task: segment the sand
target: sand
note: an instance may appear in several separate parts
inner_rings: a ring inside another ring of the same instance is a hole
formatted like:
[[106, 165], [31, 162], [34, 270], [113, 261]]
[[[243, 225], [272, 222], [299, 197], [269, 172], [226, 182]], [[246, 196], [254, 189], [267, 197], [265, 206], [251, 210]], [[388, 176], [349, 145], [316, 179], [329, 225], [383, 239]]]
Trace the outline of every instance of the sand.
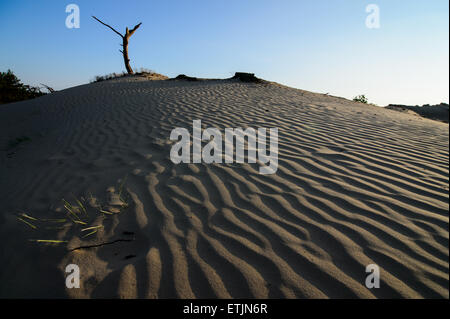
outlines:
[[421, 116], [427, 118], [444, 122], [449, 124], [449, 104], [443, 103], [435, 105], [428, 105], [430, 104], [420, 106], [416, 105], [417, 106], [400, 105], [390, 104], [385, 108], [395, 110], [401, 112], [409, 113], [417, 116]]
[[[117, 298], [449, 298], [449, 179], [449, 133], [447, 124], [369, 105], [272, 84], [243, 83], [237, 80], [185, 81], [150, 81], [143, 79], [123, 78], [74, 87], [32, 100], [0, 106], [0, 297]], [[259, 175], [257, 164], [173, 164], [170, 159], [170, 131], [177, 126], [191, 129], [193, 119], [200, 119], [205, 127], [279, 127], [279, 162], [277, 174]], [[48, 227], [52, 222], [45, 219], [66, 217], [62, 198], [76, 206], [76, 198], [84, 203], [88, 223], [84, 226], [65, 223], [57, 230]], [[81, 287], [70, 289], [65, 286], [65, 266], [76, 263], [80, 269]], [[365, 266], [376, 263], [380, 267], [381, 285], [379, 289], [367, 289]], [[80, 227], [103, 226], [98, 232], [84, 238]], [[29, 239], [66, 240], [61, 244], [38, 243]], [[21, 216], [37, 229], [17, 219]], [[98, 212], [105, 209], [113, 215]], [[37, 220], [26, 219], [24, 213]]]

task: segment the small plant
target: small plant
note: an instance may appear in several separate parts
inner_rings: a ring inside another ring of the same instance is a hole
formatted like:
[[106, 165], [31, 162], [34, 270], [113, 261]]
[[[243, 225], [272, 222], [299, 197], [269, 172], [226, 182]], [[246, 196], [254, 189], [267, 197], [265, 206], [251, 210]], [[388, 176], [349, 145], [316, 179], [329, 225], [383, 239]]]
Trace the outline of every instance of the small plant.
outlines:
[[[133, 73], [131, 76], [138, 76], [146, 78], [156, 79], [160, 79], [162, 80], [167, 79], [167, 77], [161, 74], [155, 72], [149, 69], [144, 68], [140, 68], [138, 72]], [[95, 76], [95, 78], [90, 82], [92, 83], [105, 81], [114, 79], [119, 78], [130, 76], [131, 75], [126, 72], [124, 72], [118, 73], [114, 72], [114, 73], [107, 74], [102, 76]]]
[[368, 102], [368, 100], [365, 95], [360, 95], [356, 96], [353, 100], [353, 101], [362, 103], [367, 104]]

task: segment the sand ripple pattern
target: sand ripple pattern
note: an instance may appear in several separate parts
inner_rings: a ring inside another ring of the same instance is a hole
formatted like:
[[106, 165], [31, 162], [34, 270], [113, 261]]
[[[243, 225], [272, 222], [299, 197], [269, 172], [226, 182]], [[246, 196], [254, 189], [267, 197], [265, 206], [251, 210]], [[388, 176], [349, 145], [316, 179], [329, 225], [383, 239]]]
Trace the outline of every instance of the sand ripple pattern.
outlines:
[[[135, 231], [135, 242], [106, 246], [75, 253], [60, 252], [60, 266], [75, 261], [85, 267], [81, 292], [60, 291], [62, 297], [172, 298], [448, 298], [449, 270], [448, 125], [372, 106], [364, 106], [342, 99], [276, 85], [249, 84], [232, 81], [207, 81], [195, 83], [179, 81], [135, 81], [117, 80], [76, 87], [36, 100], [11, 105], [0, 111], [0, 131], [5, 138], [20, 134], [25, 130], [33, 136], [33, 142], [16, 153], [14, 160], [2, 158], [0, 188], [5, 196], [0, 207], [6, 211], [19, 207], [43, 211], [68, 194], [100, 193], [127, 174], [127, 191], [131, 199], [130, 211], [119, 216], [110, 238], [116, 238], [125, 229]], [[178, 127], [191, 128], [194, 119], [201, 119], [204, 127], [268, 127], [279, 127], [279, 169], [275, 175], [259, 175], [256, 164], [173, 164], [169, 158], [171, 129]], [[365, 288], [365, 267], [373, 262], [381, 268], [381, 289]], [[4, 269], [2, 295], [8, 295], [6, 272], [16, 264], [12, 260]], [[11, 233], [9, 220], [2, 217], [1, 239]], [[2, 254], [3, 261], [13, 255], [12, 248]], [[131, 254], [136, 257], [128, 259], [122, 257]]]

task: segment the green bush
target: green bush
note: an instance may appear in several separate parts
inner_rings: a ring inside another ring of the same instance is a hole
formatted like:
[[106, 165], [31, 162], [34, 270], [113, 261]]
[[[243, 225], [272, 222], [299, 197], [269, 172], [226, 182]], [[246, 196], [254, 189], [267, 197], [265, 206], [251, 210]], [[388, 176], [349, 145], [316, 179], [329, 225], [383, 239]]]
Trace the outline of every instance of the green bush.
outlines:
[[368, 99], [364, 96], [366, 95], [358, 95], [360, 96], [356, 96], [353, 100], [353, 101], [362, 103], [366, 104], [368, 103]]
[[0, 72], [0, 104], [9, 103], [29, 99], [45, 95], [42, 91], [41, 93], [40, 88], [22, 84], [19, 79], [15, 76], [11, 70], [6, 71], [8, 72]]

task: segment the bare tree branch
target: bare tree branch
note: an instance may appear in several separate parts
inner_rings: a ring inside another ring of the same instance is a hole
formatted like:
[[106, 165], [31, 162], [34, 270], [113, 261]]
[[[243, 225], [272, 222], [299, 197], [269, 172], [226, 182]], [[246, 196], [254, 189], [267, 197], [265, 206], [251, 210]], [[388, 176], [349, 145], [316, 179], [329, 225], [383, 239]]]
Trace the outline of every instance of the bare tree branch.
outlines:
[[131, 31], [127, 32], [127, 35], [128, 33], [130, 37], [138, 28], [139, 28], [142, 23], [140, 23], [136, 25]]
[[52, 93], [56, 92], [54, 89], [46, 85], [41, 83], [41, 85], [45, 87], [50, 93]]
[[121, 37], [123, 37], [121, 38], [125, 37], [116, 30], [109, 25], [103, 22], [94, 16], [92, 16], [93, 18], [102, 24], [108, 27], [116, 33]]

